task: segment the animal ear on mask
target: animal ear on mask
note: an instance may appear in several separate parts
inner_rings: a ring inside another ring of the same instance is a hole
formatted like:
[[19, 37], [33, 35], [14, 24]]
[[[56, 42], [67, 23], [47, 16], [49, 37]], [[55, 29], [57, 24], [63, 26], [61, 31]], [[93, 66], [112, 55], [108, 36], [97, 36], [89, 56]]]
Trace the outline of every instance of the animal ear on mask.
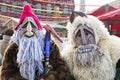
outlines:
[[72, 14], [70, 16], [70, 22], [72, 23], [74, 20], [76, 16], [86, 17], [88, 16], [84, 13], [79, 11], [72, 11]]

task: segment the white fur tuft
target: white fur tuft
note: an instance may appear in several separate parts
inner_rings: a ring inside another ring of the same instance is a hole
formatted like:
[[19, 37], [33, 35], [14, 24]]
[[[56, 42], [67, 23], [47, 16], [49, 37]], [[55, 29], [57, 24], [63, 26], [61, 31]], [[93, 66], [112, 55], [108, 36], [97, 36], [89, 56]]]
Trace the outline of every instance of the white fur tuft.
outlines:
[[[75, 79], [78, 80], [114, 80], [116, 70], [115, 69], [117, 61], [120, 59], [120, 38], [113, 36], [110, 35], [108, 31], [100, 20], [93, 16], [87, 15], [87, 17], [79, 17], [81, 16], [76, 17], [72, 24], [69, 24], [68, 29], [69, 32], [68, 35], [69, 40], [68, 38], [69, 42], [70, 41], [68, 45], [66, 46], [62, 52], [62, 54], [66, 62], [70, 69], [72, 75], [74, 75]], [[99, 66], [95, 66], [89, 67], [91, 66], [84, 67], [80, 66], [78, 67], [75, 63], [73, 58], [75, 50], [75, 45], [73, 39], [74, 34], [73, 33], [75, 29], [79, 24], [85, 25], [83, 24], [85, 24], [89, 27], [93, 29], [95, 34], [96, 44], [98, 44], [104, 52], [104, 57], [103, 57], [100, 65]]]

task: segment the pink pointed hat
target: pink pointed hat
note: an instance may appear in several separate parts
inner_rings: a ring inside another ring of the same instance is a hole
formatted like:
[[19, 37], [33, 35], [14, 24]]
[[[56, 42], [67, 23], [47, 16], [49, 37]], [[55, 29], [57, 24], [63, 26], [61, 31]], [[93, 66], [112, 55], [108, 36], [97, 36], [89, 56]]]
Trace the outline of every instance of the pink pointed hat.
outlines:
[[38, 17], [34, 14], [30, 5], [28, 4], [26, 4], [23, 9], [22, 13], [20, 17], [19, 23], [15, 28], [15, 30], [17, 30], [19, 26], [23, 21], [26, 17], [33, 17], [38, 27], [38, 30], [41, 30], [42, 28], [42, 26]]

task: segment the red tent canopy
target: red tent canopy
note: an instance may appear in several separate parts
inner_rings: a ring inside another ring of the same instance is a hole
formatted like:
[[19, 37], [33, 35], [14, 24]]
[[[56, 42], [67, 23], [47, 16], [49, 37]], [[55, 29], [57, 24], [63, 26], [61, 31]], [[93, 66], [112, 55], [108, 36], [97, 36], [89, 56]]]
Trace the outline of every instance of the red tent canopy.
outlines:
[[112, 24], [112, 26], [111, 30], [114, 30], [112, 31], [116, 30], [120, 31], [120, 23], [115, 23], [117, 24]]
[[111, 11], [105, 14], [99, 16], [97, 17], [101, 20], [109, 19], [110, 20], [120, 20], [120, 9], [116, 9], [118, 10]]
[[99, 8], [91, 13], [89, 14], [95, 16], [96, 16], [96, 17], [109, 12], [117, 9], [113, 7], [108, 4], [107, 4], [105, 5], [104, 5]]
[[110, 26], [111, 24], [111, 31], [115, 31], [116, 32], [116, 36], [119, 36], [120, 38], [120, 9], [116, 9], [118, 10], [111, 11], [105, 14], [98, 16], [99, 19], [103, 21], [107, 21]]

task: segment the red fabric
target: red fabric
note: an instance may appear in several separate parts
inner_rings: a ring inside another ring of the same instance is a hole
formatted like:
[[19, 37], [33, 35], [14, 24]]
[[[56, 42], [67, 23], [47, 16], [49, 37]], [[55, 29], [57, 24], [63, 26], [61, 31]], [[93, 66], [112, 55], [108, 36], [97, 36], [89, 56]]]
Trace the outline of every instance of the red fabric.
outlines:
[[120, 9], [118, 9], [113, 11], [112, 11], [108, 13], [104, 14], [100, 16], [97, 17], [101, 20], [109, 19], [113, 20], [111, 19], [115, 20], [119, 20], [120, 18]]
[[108, 12], [106, 12], [105, 7], [106, 6], [102, 6], [96, 10], [89, 14], [95, 16], [96, 16], [96, 17], [104, 14], [114, 10], [115, 10], [117, 9], [109, 5], [109, 7]]
[[26, 4], [23, 9], [22, 14], [21, 14], [19, 23], [15, 28], [15, 30], [17, 30], [19, 26], [23, 21], [26, 17], [33, 17], [37, 25], [39, 30], [43, 29], [42, 28], [42, 24], [41, 26], [40, 21], [38, 18], [33, 12], [31, 6], [28, 4]]
[[112, 31], [115, 30], [120, 31], [120, 23], [116, 23], [114, 24], [113, 24], [111, 29]]
[[119, 37], [120, 37], [120, 34], [115, 35]]
[[115, 35], [119, 37], [120, 37], [120, 34], [117, 33], [120, 32], [120, 23], [116, 23], [112, 24], [112, 26], [111, 31], [116, 31], [116, 34]]

